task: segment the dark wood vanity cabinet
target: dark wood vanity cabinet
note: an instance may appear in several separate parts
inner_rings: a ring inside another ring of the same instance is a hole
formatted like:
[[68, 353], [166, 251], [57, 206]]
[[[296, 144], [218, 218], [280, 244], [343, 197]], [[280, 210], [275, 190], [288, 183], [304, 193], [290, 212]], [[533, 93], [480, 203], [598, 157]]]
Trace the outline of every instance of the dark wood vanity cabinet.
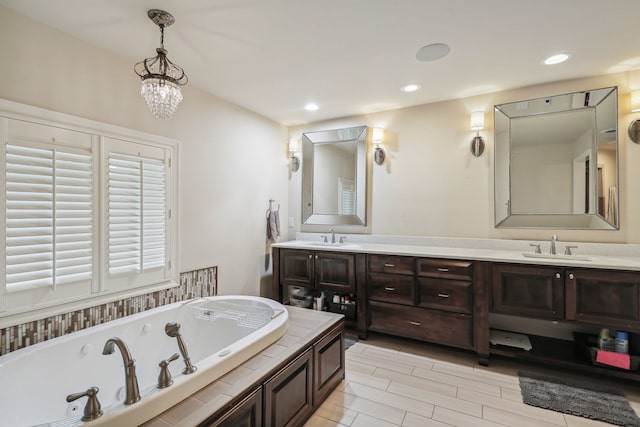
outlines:
[[207, 424], [201, 424], [200, 427], [262, 427], [262, 417], [263, 413], [262, 406], [263, 399], [262, 386], [250, 393], [245, 399], [244, 399], [225, 414], [222, 418]]
[[294, 249], [281, 249], [280, 254], [280, 283], [284, 285], [301, 286], [342, 293], [356, 293], [355, 260], [354, 254], [348, 253], [321, 251], [314, 251]]
[[313, 350], [310, 348], [268, 381], [263, 386], [265, 412], [264, 427], [283, 427], [300, 426], [309, 417], [313, 410]]
[[367, 329], [373, 331], [471, 349], [475, 348], [474, 317], [473, 271], [471, 262], [464, 261], [382, 255], [368, 255], [368, 292], [370, 321]]
[[566, 269], [565, 274], [566, 298], [566, 319], [632, 331], [640, 331], [640, 273], [599, 270]]
[[238, 400], [214, 414], [206, 421], [198, 425], [198, 427], [301, 427], [345, 377], [345, 349], [344, 320], [341, 321], [325, 331], [298, 353], [293, 355], [256, 384], [244, 395], [239, 396]]
[[491, 312], [503, 314], [557, 320], [564, 319], [565, 308], [564, 297], [564, 272], [562, 268], [543, 266], [531, 266], [512, 264], [493, 264], [493, 270]]

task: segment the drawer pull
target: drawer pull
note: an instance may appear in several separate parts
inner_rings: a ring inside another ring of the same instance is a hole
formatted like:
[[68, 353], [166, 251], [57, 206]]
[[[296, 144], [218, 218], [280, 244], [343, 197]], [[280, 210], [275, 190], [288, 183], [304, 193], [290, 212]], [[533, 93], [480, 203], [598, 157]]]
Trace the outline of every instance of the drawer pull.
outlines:
[[413, 326], [420, 326], [421, 324], [420, 322], [412, 321], [408, 322]]
[[560, 273], [556, 273], [555, 275], [556, 279], [560, 279], [561, 277]]
[[436, 295], [440, 298], [449, 298], [450, 295], [445, 293], [439, 293]]
[[442, 272], [448, 272], [449, 270], [448, 268], [440, 267], [436, 269], [439, 271]]
[[386, 291], [393, 292], [397, 289], [394, 287], [385, 287], [384, 290]]
[[574, 279], [574, 274], [572, 273], [569, 274], [569, 279], [572, 280]]
[[387, 263], [385, 263], [384, 266], [387, 267], [395, 267], [395, 264]]

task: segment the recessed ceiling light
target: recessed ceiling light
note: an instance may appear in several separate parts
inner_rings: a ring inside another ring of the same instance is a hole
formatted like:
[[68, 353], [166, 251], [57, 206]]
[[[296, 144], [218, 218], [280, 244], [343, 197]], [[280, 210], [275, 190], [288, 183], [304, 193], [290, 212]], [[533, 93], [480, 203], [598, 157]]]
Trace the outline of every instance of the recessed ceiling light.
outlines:
[[400, 88], [404, 92], [410, 93], [413, 92], [420, 90], [422, 86], [418, 84], [408, 84]]
[[316, 103], [307, 103], [304, 107], [305, 110], [310, 111], [316, 111], [320, 108], [319, 107]]
[[568, 53], [561, 53], [550, 56], [542, 62], [546, 65], [553, 65], [558, 64], [564, 62], [570, 58], [572, 54]]
[[415, 56], [415, 59], [422, 62], [429, 62], [437, 60], [442, 58], [448, 55], [450, 51], [450, 46], [444, 43], [436, 43], [421, 47], [417, 52]]

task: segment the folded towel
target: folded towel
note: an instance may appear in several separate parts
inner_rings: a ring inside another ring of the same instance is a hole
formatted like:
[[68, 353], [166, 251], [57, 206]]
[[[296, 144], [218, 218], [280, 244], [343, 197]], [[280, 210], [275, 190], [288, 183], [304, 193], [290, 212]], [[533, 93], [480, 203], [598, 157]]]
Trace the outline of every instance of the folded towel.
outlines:
[[270, 211], [267, 218], [267, 235], [269, 239], [277, 240], [280, 236], [280, 228], [279, 215], [279, 211]]

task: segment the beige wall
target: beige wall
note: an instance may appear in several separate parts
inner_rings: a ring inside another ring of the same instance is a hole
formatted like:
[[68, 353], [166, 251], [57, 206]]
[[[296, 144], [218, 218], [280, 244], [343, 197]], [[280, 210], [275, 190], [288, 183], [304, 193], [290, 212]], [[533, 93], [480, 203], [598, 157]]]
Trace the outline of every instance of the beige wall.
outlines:
[[267, 282], [270, 263], [266, 256], [267, 252], [265, 215], [269, 199], [273, 198], [281, 203], [283, 218], [287, 216], [287, 191], [286, 128], [240, 107], [204, 93], [189, 85], [184, 88], [184, 100], [177, 113], [171, 119], [161, 120], [152, 117], [139, 93], [141, 83], [133, 71], [134, 60], [126, 59], [94, 47], [0, 7], [0, 76], [0, 97], [14, 101], [168, 137], [180, 140], [180, 267], [184, 271], [216, 265], [219, 269], [219, 293], [258, 294], [261, 280]]
[[[373, 165], [371, 172], [372, 187], [370, 193], [371, 214], [367, 231], [373, 234], [548, 240], [552, 230], [494, 229], [493, 189], [493, 105], [570, 92], [618, 85], [619, 92], [620, 200], [621, 227], [619, 231], [554, 230], [561, 240], [572, 241], [640, 243], [640, 146], [629, 142], [626, 131], [631, 119], [640, 119], [640, 114], [629, 112], [629, 91], [640, 88], [640, 71], [635, 71], [554, 83], [396, 110], [321, 122], [290, 128], [290, 137], [299, 138], [303, 132], [360, 125], [384, 127], [387, 162], [382, 166]], [[468, 129], [470, 113], [477, 110], [486, 110], [485, 128], [481, 133], [488, 145], [482, 157], [474, 158], [468, 149], [474, 133]], [[300, 230], [300, 173], [294, 173], [289, 180], [289, 210], [296, 223], [296, 228], [290, 230], [289, 238], [294, 238], [294, 232]], [[305, 231], [326, 230], [326, 227], [315, 227]]]

